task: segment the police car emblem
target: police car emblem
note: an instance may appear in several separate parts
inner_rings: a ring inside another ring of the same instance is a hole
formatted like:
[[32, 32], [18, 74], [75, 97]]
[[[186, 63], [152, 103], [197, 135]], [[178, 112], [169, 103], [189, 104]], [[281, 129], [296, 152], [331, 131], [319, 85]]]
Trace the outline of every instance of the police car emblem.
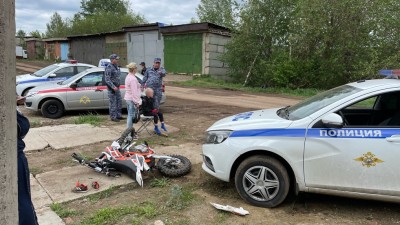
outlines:
[[82, 96], [80, 99], [80, 103], [81, 103], [85, 104], [90, 103], [90, 98], [86, 96]]
[[362, 165], [367, 167], [368, 168], [372, 166], [376, 166], [377, 163], [381, 163], [384, 162], [384, 161], [376, 157], [375, 156], [375, 155], [370, 152], [368, 152], [365, 154], [362, 155], [364, 156], [354, 159], [356, 161], [362, 162]]

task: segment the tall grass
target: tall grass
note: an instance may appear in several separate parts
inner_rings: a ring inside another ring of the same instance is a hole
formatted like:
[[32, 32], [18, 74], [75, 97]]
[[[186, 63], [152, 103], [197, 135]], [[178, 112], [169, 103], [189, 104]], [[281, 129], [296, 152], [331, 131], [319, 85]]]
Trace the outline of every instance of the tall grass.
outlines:
[[97, 114], [91, 113], [89, 113], [85, 115], [80, 115], [78, 118], [74, 119], [74, 123], [77, 124], [90, 124], [94, 126], [96, 126], [100, 125], [100, 123], [104, 121], [104, 118], [101, 117]]

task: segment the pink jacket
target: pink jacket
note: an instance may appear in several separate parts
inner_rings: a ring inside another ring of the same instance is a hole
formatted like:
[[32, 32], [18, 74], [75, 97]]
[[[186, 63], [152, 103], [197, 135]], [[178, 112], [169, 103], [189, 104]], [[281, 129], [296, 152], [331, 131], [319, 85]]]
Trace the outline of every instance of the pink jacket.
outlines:
[[137, 104], [141, 105], [142, 101], [141, 96], [141, 86], [136, 77], [133, 73], [129, 73], [126, 77], [125, 82], [125, 94], [124, 99], [127, 100], [132, 101]]

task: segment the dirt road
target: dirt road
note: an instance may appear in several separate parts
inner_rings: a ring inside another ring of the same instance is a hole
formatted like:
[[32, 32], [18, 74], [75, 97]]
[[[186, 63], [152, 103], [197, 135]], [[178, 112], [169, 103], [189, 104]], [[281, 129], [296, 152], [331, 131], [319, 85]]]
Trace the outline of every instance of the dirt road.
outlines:
[[[162, 220], [167, 224], [228, 224], [233, 225], [256, 224], [330, 224], [334, 225], [343, 224], [375, 225], [382, 224], [400, 224], [400, 205], [374, 201], [368, 201], [335, 197], [310, 194], [302, 194], [297, 197], [291, 197], [282, 206], [272, 209], [259, 208], [248, 205], [241, 200], [233, 185], [218, 180], [203, 172], [200, 163], [195, 163], [189, 176], [183, 178], [170, 180], [172, 184], [180, 185], [186, 190], [190, 190], [194, 200], [187, 206], [179, 210], [174, 210], [164, 206], [168, 200], [171, 186], [152, 188], [150, 178], [145, 178], [145, 187], [141, 189], [131, 189], [127, 187], [114, 190], [93, 202], [89, 199], [78, 200], [61, 205], [66, 210], [74, 210], [81, 213], [64, 216], [64, 220], [76, 223], [95, 213], [98, 209], [127, 206], [133, 203], [155, 203], [155, 212], [153, 217], [141, 217], [140, 221], [135, 223], [138, 215], [130, 215], [122, 216], [115, 224], [153, 224], [156, 219]], [[171, 134], [169, 138], [159, 137], [154, 137], [148, 140], [155, 149], [161, 146], [177, 146], [183, 144], [199, 145], [197, 154], [201, 154], [200, 147], [204, 139], [204, 131], [216, 121], [227, 116], [250, 110], [283, 106], [292, 104], [299, 100], [270, 95], [252, 95], [237, 91], [208, 89], [202, 88], [186, 88], [178, 87], [167, 84], [167, 101], [161, 108], [166, 118], [166, 123], [181, 129], [177, 134]], [[101, 149], [108, 143], [100, 143], [75, 149], [67, 149], [57, 152], [48, 149], [28, 155], [31, 170], [35, 173], [41, 173], [73, 165], [69, 159], [70, 154], [74, 151], [85, 151], [88, 157], [96, 157]], [[68, 123], [74, 123], [74, 119], [84, 112], [68, 112], [65, 117], [57, 120], [44, 119], [39, 113], [33, 113], [23, 108], [23, 112], [27, 115], [34, 126], [53, 125]], [[220, 212], [210, 206], [209, 201], [238, 207], [240, 206], [251, 212], [248, 216], [242, 217]], [[103, 125], [112, 126], [125, 126], [124, 121], [117, 125], [108, 121], [107, 110], [97, 111], [104, 120]], [[179, 80], [183, 77], [175, 77]]]

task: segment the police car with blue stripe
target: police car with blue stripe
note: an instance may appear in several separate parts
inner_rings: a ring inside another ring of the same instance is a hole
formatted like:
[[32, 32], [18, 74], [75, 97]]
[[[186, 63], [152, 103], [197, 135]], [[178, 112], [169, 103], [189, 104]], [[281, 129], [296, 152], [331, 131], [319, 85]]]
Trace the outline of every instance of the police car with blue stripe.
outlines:
[[86, 70], [87, 69], [95, 67], [94, 65], [79, 63], [75, 60], [69, 60], [63, 63], [53, 64], [39, 70], [31, 74], [20, 75], [16, 77], [16, 89], [17, 95], [25, 96], [29, 90], [39, 85], [51, 82], [58, 82], [66, 80], [71, 77], [77, 74]]
[[400, 80], [388, 79], [378, 79], [350, 83], [321, 93], [292, 106], [248, 112], [228, 117], [216, 122], [207, 131], [206, 142], [203, 146], [203, 161], [202, 168], [208, 173], [224, 181], [233, 181], [240, 196], [249, 203], [261, 207], [274, 207], [282, 203], [290, 192], [310, 192], [369, 199], [400, 202]]

